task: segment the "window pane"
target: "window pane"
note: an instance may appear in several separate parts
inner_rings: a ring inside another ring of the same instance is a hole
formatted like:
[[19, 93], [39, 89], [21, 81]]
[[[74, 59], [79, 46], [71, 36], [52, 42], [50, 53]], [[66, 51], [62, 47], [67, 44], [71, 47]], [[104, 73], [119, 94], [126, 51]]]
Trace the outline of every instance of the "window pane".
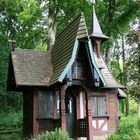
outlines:
[[106, 116], [106, 97], [98, 97], [98, 116]]
[[97, 97], [91, 97], [91, 106], [92, 116], [97, 116]]
[[39, 118], [52, 118], [53, 116], [53, 99], [52, 92], [50, 91], [41, 90], [43, 91], [39, 91]]

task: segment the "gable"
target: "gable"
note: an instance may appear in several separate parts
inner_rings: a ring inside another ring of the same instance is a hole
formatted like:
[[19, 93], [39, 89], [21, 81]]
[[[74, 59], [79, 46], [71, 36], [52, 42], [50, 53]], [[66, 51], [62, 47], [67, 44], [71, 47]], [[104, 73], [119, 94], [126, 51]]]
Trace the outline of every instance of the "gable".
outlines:
[[10, 53], [9, 61], [8, 74], [7, 85], [6, 90], [9, 91], [15, 91], [16, 87], [15, 77], [14, 72], [12, 61], [11, 55]]
[[[83, 46], [86, 48], [86, 52], [84, 53], [87, 53], [88, 57], [87, 55], [88, 58], [87, 58], [91, 66], [91, 67], [88, 68], [90, 69], [92, 76], [91, 74], [92, 78], [91, 80], [93, 83], [93, 79], [95, 75], [94, 73], [96, 73], [92, 70], [95, 70], [97, 74], [100, 78], [101, 81], [99, 82], [102, 82], [103, 86], [107, 85], [106, 84], [106, 83], [96, 63], [94, 57], [92, 48], [91, 47], [93, 46], [91, 46], [89, 41], [84, 41], [82, 39], [82, 42], [84, 42], [85, 45]], [[69, 73], [69, 71], [72, 67], [72, 66], [74, 63], [77, 57], [78, 51], [80, 46], [79, 45], [80, 40], [76, 39], [74, 46], [74, 47], [71, 58], [70, 59], [63, 71], [60, 75], [59, 80], [58, 78], [59, 82], [62, 82], [64, 79], [67, 73]]]
[[69, 80], [67, 81], [72, 80], [72, 84], [80, 84], [80, 83], [85, 85], [96, 86], [102, 86], [102, 82], [98, 75], [97, 71], [93, 63], [92, 62], [89, 50], [88, 42], [86, 41], [78, 41], [78, 49], [76, 55], [76, 56], [72, 65], [69, 69], [68, 73], [67, 71], [67, 76], [65, 77]]
[[78, 39], [83, 39], [87, 40], [88, 39], [87, 30], [84, 17], [83, 14], [80, 14], [63, 32], [57, 37], [54, 47], [52, 49], [52, 61], [54, 70], [53, 73], [52, 77], [50, 81], [50, 85], [55, 83], [58, 82], [62, 82], [63, 79], [67, 72], [69, 68], [69, 66], [71, 66], [75, 58], [78, 47]]

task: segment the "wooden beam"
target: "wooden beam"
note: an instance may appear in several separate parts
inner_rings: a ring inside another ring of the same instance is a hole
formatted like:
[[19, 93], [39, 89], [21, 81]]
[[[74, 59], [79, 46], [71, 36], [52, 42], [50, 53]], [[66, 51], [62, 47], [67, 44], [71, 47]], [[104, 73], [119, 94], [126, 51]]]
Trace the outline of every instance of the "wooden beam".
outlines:
[[60, 91], [60, 109], [61, 123], [61, 129], [64, 131], [66, 131], [66, 116], [65, 103], [65, 96], [66, 92], [65, 92], [67, 88], [67, 85], [62, 85]]
[[92, 122], [92, 118], [91, 105], [91, 98], [90, 94], [91, 96], [90, 90], [85, 91], [87, 92], [86, 97], [87, 95], [86, 101], [87, 111], [87, 115], [86, 113], [87, 117], [87, 140], [93, 140], [93, 131]]
[[37, 117], [38, 119], [38, 96], [36, 88], [34, 91], [33, 98], [33, 134], [34, 138], [39, 132], [38, 123]]

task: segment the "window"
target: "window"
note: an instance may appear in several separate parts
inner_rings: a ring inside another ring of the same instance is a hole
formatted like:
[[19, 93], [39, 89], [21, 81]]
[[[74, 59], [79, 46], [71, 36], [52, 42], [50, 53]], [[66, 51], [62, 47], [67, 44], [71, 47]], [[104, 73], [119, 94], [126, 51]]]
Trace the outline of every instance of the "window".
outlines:
[[40, 90], [38, 94], [39, 98], [39, 103], [38, 101], [39, 105], [39, 119], [52, 118], [53, 118], [53, 92], [52, 91]]
[[73, 113], [73, 108], [72, 104], [73, 106], [73, 101], [72, 97], [68, 96], [67, 95], [65, 99], [66, 109], [66, 113], [70, 113], [69, 114]]
[[106, 116], [107, 114], [106, 98], [107, 97], [91, 97], [91, 104], [92, 116]]
[[82, 58], [78, 58], [80, 59], [77, 59], [73, 66], [73, 72], [72, 77], [75, 78], [84, 78], [85, 76], [84, 72], [85, 72], [84, 66], [82, 61], [84, 60]]
[[100, 85], [100, 80], [98, 75], [95, 69], [94, 70], [94, 79], [95, 87], [99, 87]]
[[57, 89], [56, 93], [55, 97], [56, 95], [56, 117], [59, 118], [60, 118], [60, 100], [59, 91]]

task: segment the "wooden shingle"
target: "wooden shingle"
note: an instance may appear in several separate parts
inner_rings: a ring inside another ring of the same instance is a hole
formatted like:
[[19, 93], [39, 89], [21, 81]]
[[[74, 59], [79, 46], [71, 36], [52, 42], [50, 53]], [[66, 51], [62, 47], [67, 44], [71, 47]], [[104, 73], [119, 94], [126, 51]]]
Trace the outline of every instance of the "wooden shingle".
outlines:
[[48, 86], [49, 82], [53, 69], [51, 62], [51, 55], [50, 51], [46, 52], [47, 51], [36, 51], [32, 50], [16, 49], [16, 50], [11, 52], [12, 61], [16, 84], [18, 86]]
[[107, 84], [105, 87], [106, 88], [124, 88], [124, 86], [118, 83], [114, 77], [113, 76], [111, 72], [107, 66], [102, 58], [101, 56], [101, 58], [97, 58], [96, 54], [95, 56], [95, 60], [97, 64], [100, 69], [100, 71], [102, 74], [102, 75], [104, 78]]
[[57, 38], [54, 47], [52, 49], [52, 61], [54, 70], [53, 75], [51, 79], [50, 84], [53, 84], [58, 81], [59, 81], [60, 83], [59, 78], [65, 69], [71, 59], [75, 44], [76, 40], [85, 38], [88, 39], [87, 29], [84, 17], [82, 13], [71, 23], [70, 24]]

